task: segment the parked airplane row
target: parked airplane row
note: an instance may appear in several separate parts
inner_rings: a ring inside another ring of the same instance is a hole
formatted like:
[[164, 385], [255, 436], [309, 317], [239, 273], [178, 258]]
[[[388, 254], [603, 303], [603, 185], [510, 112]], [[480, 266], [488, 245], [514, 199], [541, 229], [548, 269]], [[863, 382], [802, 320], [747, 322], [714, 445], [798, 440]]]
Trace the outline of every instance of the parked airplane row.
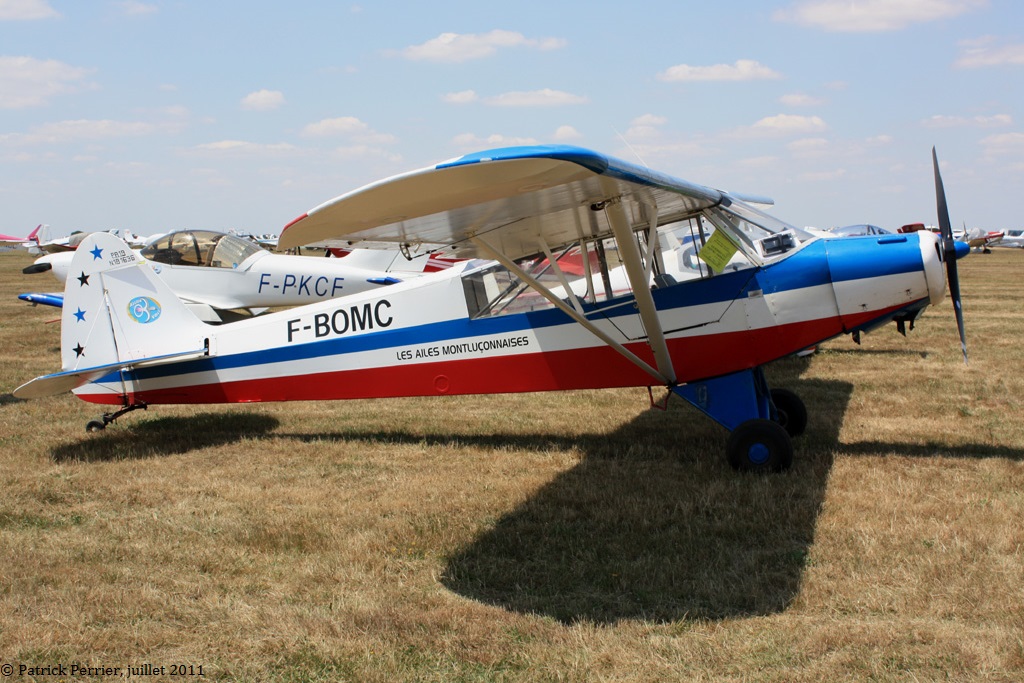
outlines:
[[[316, 258], [272, 253], [249, 239], [216, 231], [182, 230], [158, 236], [136, 251], [198, 318], [206, 322], [216, 323], [237, 318], [239, 314], [256, 315], [271, 307], [296, 306], [366, 291], [395, 283], [437, 269], [427, 254], [408, 260], [398, 257], [397, 253], [385, 254], [385, 259], [364, 250], [349, 254], [343, 258]], [[26, 273], [51, 272], [63, 286], [73, 274], [74, 251], [45, 254], [25, 269]], [[63, 305], [63, 294], [34, 292], [21, 295], [21, 299], [34, 303]]]
[[[86, 427], [96, 431], [128, 411], [157, 404], [344, 399], [547, 391], [639, 386], [684, 399], [729, 431], [725, 452], [733, 468], [758, 471], [787, 469], [793, 458], [792, 440], [807, 426], [807, 408], [794, 392], [767, 386], [764, 365], [841, 334], [859, 334], [893, 321], [903, 330], [944, 297], [948, 278], [965, 361], [966, 353], [956, 262], [969, 248], [953, 240], [936, 157], [933, 162], [941, 236], [930, 232], [837, 239], [817, 237], [766, 214], [732, 194], [676, 178], [585, 149], [565, 146], [530, 146], [483, 151], [380, 181], [334, 198], [299, 216], [280, 233], [280, 248], [310, 245], [388, 249], [391, 253], [439, 253], [456, 260], [449, 268], [384, 286], [329, 293], [325, 300], [218, 325], [207, 324], [184, 303], [165, 275], [175, 264], [156, 258], [160, 245], [138, 252], [113, 234], [95, 233], [85, 238], [68, 263], [61, 323], [61, 371], [32, 380], [14, 390], [18, 398], [36, 398], [71, 390], [83, 400], [117, 407]], [[240, 265], [236, 254], [220, 256], [212, 235], [206, 250], [194, 242], [195, 264], [214, 270], [213, 261]], [[314, 274], [305, 271], [305, 290], [318, 291]]]

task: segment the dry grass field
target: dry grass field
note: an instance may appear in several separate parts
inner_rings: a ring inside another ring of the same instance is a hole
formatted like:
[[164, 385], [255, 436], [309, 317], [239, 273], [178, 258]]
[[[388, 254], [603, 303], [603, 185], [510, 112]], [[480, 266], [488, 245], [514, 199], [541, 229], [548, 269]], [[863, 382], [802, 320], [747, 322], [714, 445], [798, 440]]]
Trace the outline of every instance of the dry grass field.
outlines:
[[[801, 393], [811, 416], [791, 471], [775, 476], [739, 475], [723, 462], [724, 431], [678, 400], [665, 412], [649, 409], [646, 390], [346, 402], [152, 408], [126, 416], [100, 434], [87, 435], [83, 425], [103, 411], [68, 395], [26, 403], [10, 397], [14, 386], [59, 367], [56, 309], [31, 308], [14, 298], [20, 291], [52, 287], [49, 277], [21, 275], [30, 256], [0, 253], [0, 663], [16, 667], [11, 680], [73, 680], [70, 666], [153, 667], [141, 680], [238, 681], [830, 681], [1023, 680], [1024, 674], [1024, 334], [1021, 295], [1024, 251], [1000, 250], [961, 261], [970, 366], [962, 366], [950, 303], [931, 309], [906, 339], [891, 326], [865, 336], [863, 345], [835, 339], [809, 359], [787, 359], [768, 369], [771, 381]], [[65, 666], [60, 670], [18, 674], [17, 666]]]

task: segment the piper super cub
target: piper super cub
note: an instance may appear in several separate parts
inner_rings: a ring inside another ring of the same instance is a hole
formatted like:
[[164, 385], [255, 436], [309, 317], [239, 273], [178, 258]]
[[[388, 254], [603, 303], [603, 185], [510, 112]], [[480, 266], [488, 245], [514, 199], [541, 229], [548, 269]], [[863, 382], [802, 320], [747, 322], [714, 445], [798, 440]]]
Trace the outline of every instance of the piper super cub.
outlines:
[[34, 379], [15, 390], [15, 397], [33, 398], [71, 390], [84, 400], [121, 407], [86, 426], [96, 431], [129, 410], [160, 404], [346, 399], [590, 389], [610, 387], [663, 387], [688, 401], [730, 431], [725, 453], [731, 466], [744, 470], [781, 470], [792, 464], [792, 439], [806, 427], [806, 408], [794, 392], [768, 388], [762, 366], [846, 332], [856, 335], [893, 320], [902, 329], [945, 295], [944, 261], [963, 343], [956, 260], [968, 247], [952, 240], [938, 166], [933, 152], [942, 236], [928, 232], [840, 239], [820, 239], [761, 212], [735, 195], [691, 183], [585, 149], [563, 146], [530, 146], [485, 151], [376, 182], [328, 201], [291, 222], [280, 235], [280, 248], [312, 244], [397, 249], [404, 253], [439, 252], [464, 260], [446, 270], [383, 288], [221, 325], [208, 325], [194, 316], [142, 258], [114, 235], [91, 234], [77, 250], [65, 291], [61, 337], [62, 372]]

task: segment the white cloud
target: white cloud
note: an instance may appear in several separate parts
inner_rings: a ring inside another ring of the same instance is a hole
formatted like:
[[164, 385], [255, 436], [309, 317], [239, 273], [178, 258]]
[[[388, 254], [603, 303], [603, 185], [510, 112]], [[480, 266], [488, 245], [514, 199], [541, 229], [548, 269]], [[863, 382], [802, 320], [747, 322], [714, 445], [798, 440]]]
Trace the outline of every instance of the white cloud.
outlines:
[[173, 132], [181, 127], [177, 124], [159, 124], [143, 122], [130, 122], [110, 120], [67, 120], [58, 122], [42, 124], [31, 129], [28, 133], [7, 135], [3, 141], [8, 144], [25, 145], [56, 144], [72, 142], [93, 141], [104, 139], [145, 136], [158, 132]]
[[557, 128], [553, 135], [553, 140], [560, 141], [577, 140], [582, 138], [583, 136], [576, 128], [570, 125], [564, 125]]
[[803, 138], [792, 142], [787, 145], [788, 149], [796, 156], [803, 157], [818, 156], [828, 151], [830, 147], [830, 143], [824, 138], [817, 137], [813, 138]]
[[239, 140], [224, 140], [196, 145], [193, 150], [204, 152], [227, 153], [253, 155], [277, 154], [293, 152], [297, 149], [290, 144], [284, 143], [265, 144]]
[[661, 142], [634, 144], [628, 145], [628, 149], [621, 153], [622, 157], [631, 156], [636, 157], [645, 165], [649, 162], [660, 159], [676, 162], [681, 158], [690, 157], [706, 156], [712, 151], [697, 142], [687, 141], [668, 141]]
[[94, 86], [84, 80], [92, 71], [88, 69], [72, 66], [56, 60], [41, 60], [30, 57], [8, 57], [0, 57], [0, 109], [16, 109], [46, 105], [52, 97], [77, 92]]
[[481, 137], [471, 133], [464, 133], [453, 138], [453, 142], [457, 147], [471, 151], [510, 146], [536, 145], [538, 142], [535, 138], [507, 136], [500, 134], [493, 134], [486, 137]]
[[977, 68], [1010, 65], [1024, 65], [1024, 44], [997, 45], [994, 37], [987, 37], [970, 41], [964, 41], [960, 43], [961, 51], [960, 55], [953, 65], [960, 68]]
[[495, 30], [482, 34], [468, 34], [444, 33], [422, 44], [408, 47], [400, 51], [401, 56], [414, 61], [423, 61], [457, 63], [488, 57], [496, 53], [499, 48], [524, 47], [542, 50], [549, 50], [564, 47], [566, 40], [553, 38], [531, 39], [517, 32], [502, 30]]
[[796, 23], [805, 26], [835, 32], [877, 32], [899, 30], [916, 23], [952, 18], [988, 5], [988, 0], [807, 0], [797, 3], [789, 8], [776, 11], [772, 17], [776, 20]]
[[402, 159], [402, 155], [386, 148], [395, 145], [400, 141], [394, 135], [373, 130], [370, 126], [356, 117], [344, 116], [321, 120], [307, 125], [301, 131], [302, 137], [317, 138], [345, 138], [344, 143], [333, 150], [333, 155], [344, 160], [365, 159], [380, 159], [398, 164]]
[[355, 117], [335, 117], [337, 118], [324, 119], [318, 122], [309, 124], [304, 127], [302, 131], [302, 135], [312, 137], [346, 135], [350, 135], [364, 132], [369, 130], [369, 126], [365, 123]]
[[241, 105], [243, 109], [258, 111], [264, 111], [276, 109], [283, 105], [285, 101], [283, 93], [279, 91], [273, 91], [265, 89], [261, 89], [245, 96], [241, 101]]
[[709, 66], [694, 66], [683, 64], [670, 67], [656, 76], [661, 81], [673, 82], [716, 81], [741, 81], [775, 79], [782, 78], [779, 73], [753, 60], [741, 59], [732, 64], [720, 64]]
[[804, 116], [785, 114], [780, 114], [774, 116], [766, 117], [759, 120], [752, 125], [739, 130], [740, 136], [757, 137], [796, 135], [803, 135], [821, 132], [827, 130], [829, 126], [818, 116]]
[[514, 91], [487, 98], [484, 103], [492, 106], [513, 107], [533, 107], [584, 104], [590, 101], [585, 97], [551, 89], [544, 89], [533, 91]]
[[631, 122], [631, 126], [657, 126], [664, 125], [668, 120], [666, 117], [652, 114], [645, 114], [634, 118]]
[[780, 102], [786, 106], [795, 107], [800, 107], [819, 106], [825, 103], [824, 99], [800, 93], [786, 94], [780, 98]]
[[1024, 152], [1024, 133], [1006, 133], [989, 136], [979, 141], [988, 156], [994, 156], [1008, 154], [1019, 155]]
[[458, 105], [471, 103], [476, 101], [479, 99], [477, 93], [473, 90], [466, 90], [464, 91], [449, 93], [442, 96], [442, 101], [451, 104], [456, 104]]
[[624, 132], [626, 137], [632, 140], [639, 139], [650, 139], [658, 137], [661, 133], [657, 125], [653, 125], [635, 122]]
[[60, 13], [53, 9], [47, 0], [0, 0], [0, 21], [7, 20], [34, 20], [61, 17]]
[[991, 116], [979, 116], [969, 117], [955, 116], [935, 115], [923, 121], [922, 125], [929, 128], [976, 127], [994, 127], [1012, 125], [1013, 121], [1012, 116], [1007, 114], [999, 114]]

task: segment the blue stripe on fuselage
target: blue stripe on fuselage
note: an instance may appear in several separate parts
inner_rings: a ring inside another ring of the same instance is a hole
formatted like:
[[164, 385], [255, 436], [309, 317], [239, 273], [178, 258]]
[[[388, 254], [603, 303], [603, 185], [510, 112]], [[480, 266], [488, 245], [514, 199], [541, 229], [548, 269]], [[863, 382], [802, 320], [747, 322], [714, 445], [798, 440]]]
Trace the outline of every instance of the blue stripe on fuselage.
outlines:
[[[659, 310], [726, 302], [745, 296], [748, 290], [760, 289], [769, 294], [826, 284], [831, 280], [843, 281], [919, 270], [922, 266], [916, 238], [910, 240], [880, 245], [878, 237], [819, 240], [762, 270], [754, 268], [720, 274], [708, 279], [689, 281], [654, 291], [654, 299]], [[300, 360], [382, 349], [412, 346], [475, 337], [507, 334], [567, 324], [572, 320], [558, 308], [472, 320], [465, 318], [388, 331], [374, 332], [351, 337], [341, 337], [185, 362], [136, 370], [136, 377], [143, 379]], [[611, 301], [584, 307], [586, 315], [591, 318], [608, 308], [608, 318], [637, 315], [628, 297], [620, 297]], [[111, 382], [118, 380], [117, 375], [110, 375]]]
[[[138, 369], [135, 374], [141, 379], [300, 360], [382, 349], [412, 346], [482, 336], [490, 336], [535, 330], [570, 323], [571, 319], [558, 308], [518, 314], [512, 314], [472, 320], [465, 318], [388, 331], [375, 332], [349, 337], [340, 337], [255, 351], [201, 359], [165, 366]], [[678, 286], [654, 290], [656, 305], [662, 310], [709, 303], [732, 301], [739, 295], [757, 271], [752, 268], [697, 281], [690, 281]], [[611, 319], [636, 315], [636, 310], [630, 303], [633, 298], [627, 296], [594, 305], [585, 305], [584, 310], [588, 317], [600, 316], [601, 311], [612, 308], [607, 317]]]

